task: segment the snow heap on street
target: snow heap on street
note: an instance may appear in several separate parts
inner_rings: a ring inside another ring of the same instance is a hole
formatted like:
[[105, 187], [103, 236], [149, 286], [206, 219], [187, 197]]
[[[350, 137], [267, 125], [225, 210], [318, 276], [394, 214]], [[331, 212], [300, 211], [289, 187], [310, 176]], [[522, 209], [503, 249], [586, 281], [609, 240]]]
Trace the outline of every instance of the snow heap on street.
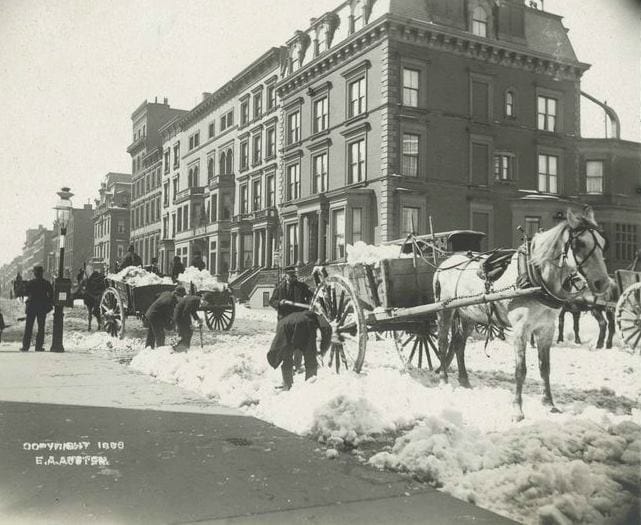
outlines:
[[400, 247], [395, 245], [369, 245], [361, 241], [358, 241], [353, 245], [348, 244], [346, 248], [347, 256], [347, 263], [350, 265], [363, 264], [374, 265], [379, 264], [382, 259], [396, 259], [401, 257]]
[[185, 272], [180, 274], [177, 280], [188, 289], [191, 283], [193, 283], [196, 290], [202, 290], [222, 292], [228, 288], [227, 283], [220, 282], [205, 269], [199, 270], [195, 267], [191, 266], [186, 268]]
[[[622, 348], [600, 351], [570, 343], [552, 348], [552, 390], [561, 414], [552, 414], [541, 402], [536, 350], [528, 350], [528, 376], [523, 397], [526, 420], [512, 423], [513, 355], [509, 342], [492, 341], [485, 356], [482, 341], [469, 343], [467, 358], [473, 389], [458, 388], [453, 371], [449, 384], [440, 384], [430, 371], [403, 371], [393, 341], [369, 338], [364, 373], [335, 373], [321, 366], [318, 377], [306, 382], [297, 374], [291, 392], [274, 389], [281, 382], [280, 371], [271, 369], [264, 358], [273, 336], [274, 314], [240, 307], [232, 331], [207, 333], [204, 349], [194, 347], [187, 353], [172, 353], [170, 348], [140, 351], [130, 364], [134, 369], [206, 396], [301, 435], [307, 435], [323, 444], [328, 459], [347, 451], [376, 468], [386, 468], [409, 473], [457, 497], [525, 523], [621, 523], [638, 502], [640, 486], [641, 425], [641, 359]], [[596, 322], [583, 316], [593, 334]]]
[[173, 282], [170, 277], [161, 277], [140, 267], [130, 266], [115, 274], [108, 274], [107, 278], [118, 281], [120, 281], [135, 287], [157, 284], [172, 284]]

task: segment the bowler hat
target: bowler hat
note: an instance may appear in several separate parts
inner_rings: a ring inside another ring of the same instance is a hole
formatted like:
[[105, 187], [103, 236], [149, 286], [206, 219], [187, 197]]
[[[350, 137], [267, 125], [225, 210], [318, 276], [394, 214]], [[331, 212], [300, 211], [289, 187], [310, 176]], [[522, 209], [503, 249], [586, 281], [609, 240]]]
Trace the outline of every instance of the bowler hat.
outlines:
[[297, 269], [295, 265], [291, 265], [283, 268], [283, 271], [286, 273], [296, 273]]
[[181, 297], [186, 295], [186, 290], [184, 286], [180, 285], [179, 285], [175, 288], [174, 292]]

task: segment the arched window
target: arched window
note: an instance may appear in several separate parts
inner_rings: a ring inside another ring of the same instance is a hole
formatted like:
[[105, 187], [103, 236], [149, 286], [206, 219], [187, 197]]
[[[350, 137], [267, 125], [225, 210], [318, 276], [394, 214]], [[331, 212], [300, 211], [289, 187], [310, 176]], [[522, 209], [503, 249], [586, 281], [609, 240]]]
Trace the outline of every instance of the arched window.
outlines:
[[485, 9], [481, 6], [477, 6], [473, 11], [472, 16], [472, 34], [483, 37], [487, 37], [488, 15]]
[[219, 163], [219, 175], [225, 175], [226, 173], [226, 154], [227, 153], [223, 152], [220, 154]]
[[192, 179], [193, 188], [194, 187], [198, 187], [199, 185], [199, 167], [197, 166], [195, 166], [193, 170]]
[[514, 95], [513, 91], [509, 90], [505, 92], [505, 117], [514, 117], [515, 115], [514, 99]]
[[214, 161], [213, 157], [208, 159], [208, 165], [207, 170], [208, 180], [211, 180], [214, 176]]
[[227, 175], [228, 174], [232, 174], [233, 172], [233, 152], [230, 148], [227, 152], [225, 166]]

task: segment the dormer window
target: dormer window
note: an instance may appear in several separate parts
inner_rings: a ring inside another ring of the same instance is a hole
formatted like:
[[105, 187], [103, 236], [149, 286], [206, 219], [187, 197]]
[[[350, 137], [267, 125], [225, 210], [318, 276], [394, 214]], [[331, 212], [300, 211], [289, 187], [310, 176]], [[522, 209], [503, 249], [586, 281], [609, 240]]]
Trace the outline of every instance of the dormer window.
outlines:
[[353, 0], [351, 4], [350, 29], [350, 33], [356, 32], [364, 27], [368, 23], [371, 10], [372, 0]]
[[309, 35], [301, 31], [297, 31], [292, 39], [287, 43], [289, 55], [289, 72], [291, 73], [301, 68], [305, 59], [306, 52], [311, 40]]
[[487, 12], [484, 7], [480, 6], [474, 8], [472, 15], [472, 34], [483, 37], [487, 37], [488, 33], [488, 16]]

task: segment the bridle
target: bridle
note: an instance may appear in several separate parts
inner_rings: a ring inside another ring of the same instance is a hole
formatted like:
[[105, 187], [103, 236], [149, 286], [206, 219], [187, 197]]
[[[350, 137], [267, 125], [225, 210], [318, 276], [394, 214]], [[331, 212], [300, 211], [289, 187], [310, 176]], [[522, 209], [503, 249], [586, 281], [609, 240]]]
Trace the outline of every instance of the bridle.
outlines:
[[[603, 254], [608, 248], [608, 241], [601, 230], [596, 226], [584, 220], [580, 225], [575, 228], [566, 225], [562, 233], [569, 231], [568, 238], [564, 245], [560, 254], [548, 261], [560, 271], [561, 288], [567, 292], [571, 297], [571, 299], [563, 299], [551, 292], [548, 286], [541, 282], [540, 283], [548, 294], [558, 301], [565, 302], [580, 296], [584, 294], [588, 279], [583, 268], [587, 262], [595, 253], [597, 248], [601, 249]], [[580, 259], [576, 255], [578, 240], [585, 232], [589, 232], [593, 239], [593, 246], [586, 256]], [[576, 263], [576, 271], [562, 279], [563, 269], [566, 265], [570, 248], [572, 251], [573, 257]], [[603, 239], [603, 244], [600, 243], [596, 233], [598, 232]], [[531, 249], [533, 249], [535, 238], [531, 242]], [[559, 265], [552, 262], [561, 259]], [[577, 271], [583, 278], [578, 277], [576, 273]], [[581, 287], [577, 286], [579, 282], [583, 285]], [[577, 290], [572, 293], [572, 289]]]

